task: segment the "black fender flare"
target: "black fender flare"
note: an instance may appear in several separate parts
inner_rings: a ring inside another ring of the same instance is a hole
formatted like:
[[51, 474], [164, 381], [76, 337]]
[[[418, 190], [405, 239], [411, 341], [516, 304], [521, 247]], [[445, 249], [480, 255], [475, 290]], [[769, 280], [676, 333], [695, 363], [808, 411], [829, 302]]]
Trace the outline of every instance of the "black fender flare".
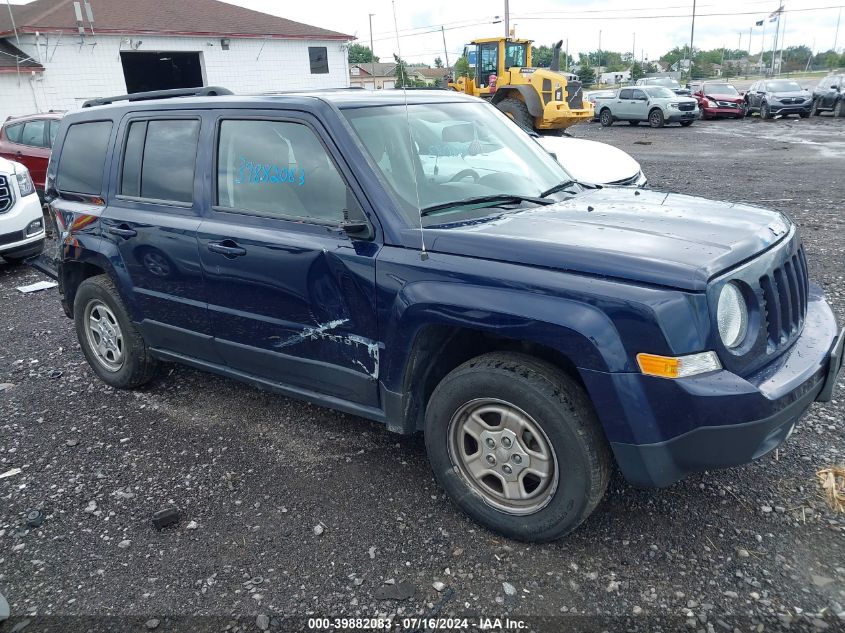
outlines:
[[491, 100], [494, 105], [503, 100], [511, 96], [515, 91], [522, 96], [530, 114], [534, 117], [539, 117], [543, 115], [543, 105], [539, 96], [532, 86], [528, 85], [510, 85], [496, 91]]

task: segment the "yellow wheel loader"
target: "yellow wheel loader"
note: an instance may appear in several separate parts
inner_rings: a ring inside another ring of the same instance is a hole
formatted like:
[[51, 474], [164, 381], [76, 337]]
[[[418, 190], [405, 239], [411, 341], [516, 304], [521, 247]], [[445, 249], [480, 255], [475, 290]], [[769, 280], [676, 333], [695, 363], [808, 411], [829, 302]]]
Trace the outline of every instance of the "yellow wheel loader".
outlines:
[[551, 65], [549, 69], [531, 67], [531, 40], [496, 38], [486, 38], [473, 41], [464, 48], [464, 57], [468, 61], [469, 72], [449, 83], [449, 88], [463, 93], [488, 99], [502, 111], [523, 127], [541, 132], [561, 134], [567, 127], [583, 121], [590, 121], [593, 117], [593, 109], [590, 103], [583, 100], [582, 87], [576, 76], [559, 72], [559, 59], [562, 42], [558, 42], [554, 45]]

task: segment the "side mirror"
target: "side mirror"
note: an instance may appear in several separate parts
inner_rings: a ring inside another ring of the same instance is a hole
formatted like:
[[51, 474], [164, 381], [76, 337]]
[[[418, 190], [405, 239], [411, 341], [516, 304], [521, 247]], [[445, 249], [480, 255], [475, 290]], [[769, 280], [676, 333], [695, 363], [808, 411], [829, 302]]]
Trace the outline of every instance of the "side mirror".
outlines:
[[359, 220], [351, 221], [347, 220], [341, 224], [341, 228], [351, 239], [366, 240], [366, 241], [371, 240], [374, 236], [373, 230], [370, 224], [365, 220]]
[[829, 87], [833, 90], [838, 91], [839, 89], [840, 88], [836, 85], [832, 85]]

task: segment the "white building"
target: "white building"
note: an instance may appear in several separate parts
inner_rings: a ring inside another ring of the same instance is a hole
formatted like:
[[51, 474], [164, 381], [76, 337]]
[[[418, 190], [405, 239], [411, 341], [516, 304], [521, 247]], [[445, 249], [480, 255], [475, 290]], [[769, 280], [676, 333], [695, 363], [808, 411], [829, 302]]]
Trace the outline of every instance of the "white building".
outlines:
[[4, 5], [0, 14], [0, 123], [10, 115], [78, 108], [86, 99], [150, 90], [202, 86], [221, 86], [240, 93], [350, 86], [346, 49], [351, 36], [264, 14], [214, 0], [88, 0], [71, 1], [39, 0], [22, 5], [11, 5], [12, 16]]

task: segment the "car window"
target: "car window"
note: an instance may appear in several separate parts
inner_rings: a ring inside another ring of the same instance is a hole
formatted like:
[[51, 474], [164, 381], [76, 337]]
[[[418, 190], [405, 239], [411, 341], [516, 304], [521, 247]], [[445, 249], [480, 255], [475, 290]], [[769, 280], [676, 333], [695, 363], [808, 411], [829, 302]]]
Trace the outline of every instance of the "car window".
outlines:
[[20, 143], [21, 136], [23, 132], [23, 123], [18, 124], [5, 126], [5, 132], [7, 137], [11, 142], [16, 143]]
[[62, 144], [61, 157], [58, 167], [57, 187], [60, 192], [93, 195], [101, 195], [105, 160], [112, 129], [112, 121], [98, 121], [74, 124], [70, 126]]
[[624, 89], [620, 91], [619, 98], [622, 99], [631, 99], [632, 97], [632, 92], [634, 92], [630, 89]]
[[316, 133], [305, 124], [287, 121], [257, 120], [223, 120], [220, 126], [217, 156], [217, 206], [271, 217], [312, 219], [320, 222], [341, 223], [344, 209], [357, 204], [342, 177]]
[[777, 80], [773, 81], [769, 81], [766, 85], [767, 92], [799, 92], [802, 90], [799, 84], [795, 81], [781, 80]]
[[130, 125], [125, 146], [121, 180], [121, 194], [148, 199], [184, 203], [192, 203], [193, 197], [195, 168], [200, 121], [195, 119], [155, 119], [147, 121], [134, 121]]
[[633, 90], [632, 93], [632, 98], [636, 100], [646, 100], [647, 98], [645, 92], [642, 90]]
[[46, 121], [42, 118], [25, 122], [20, 142], [20, 144], [35, 147], [45, 147], [45, 131]]
[[51, 149], [54, 144], [59, 129], [60, 121], [55, 119], [49, 121], [49, 146]]
[[676, 94], [671, 90], [667, 88], [660, 86], [651, 86], [643, 89], [649, 96], [656, 98], [675, 98]]

